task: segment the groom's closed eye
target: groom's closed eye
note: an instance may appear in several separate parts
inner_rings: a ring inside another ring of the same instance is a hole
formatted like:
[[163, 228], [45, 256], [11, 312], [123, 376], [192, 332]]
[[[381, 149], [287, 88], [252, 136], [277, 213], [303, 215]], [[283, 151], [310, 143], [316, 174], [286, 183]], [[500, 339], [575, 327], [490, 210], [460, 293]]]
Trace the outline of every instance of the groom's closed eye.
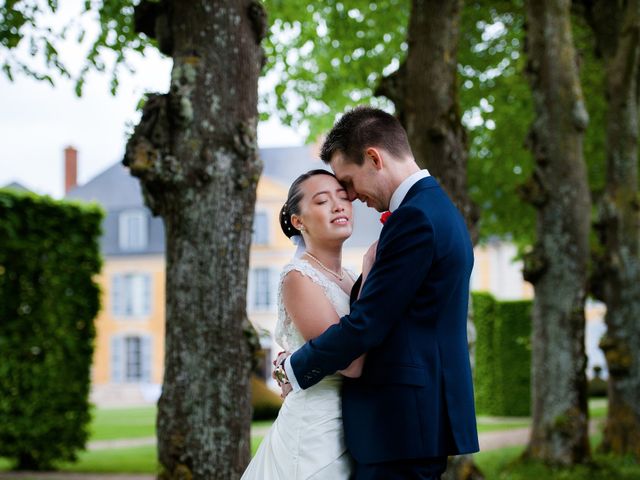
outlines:
[[352, 180], [348, 177], [344, 179], [340, 181], [340, 182], [344, 188], [344, 189], [347, 194], [347, 199], [352, 202], [357, 199], [357, 195], [353, 187]]

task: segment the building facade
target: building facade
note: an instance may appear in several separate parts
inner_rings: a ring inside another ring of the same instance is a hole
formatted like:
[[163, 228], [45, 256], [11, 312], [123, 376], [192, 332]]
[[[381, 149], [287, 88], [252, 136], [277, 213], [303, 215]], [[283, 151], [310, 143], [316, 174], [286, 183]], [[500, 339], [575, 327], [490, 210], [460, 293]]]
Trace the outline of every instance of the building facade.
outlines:
[[[159, 396], [163, 377], [165, 297], [164, 227], [161, 218], [153, 217], [144, 204], [139, 183], [120, 163], [115, 164], [82, 186], [75, 186], [77, 151], [68, 148], [65, 152], [67, 198], [98, 202], [106, 211], [101, 242], [104, 264], [98, 280], [102, 293], [102, 308], [96, 320], [97, 334], [92, 372], [92, 402], [102, 406], [155, 402]], [[295, 251], [294, 245], [281, 233], [278, 217], [291, 183], [299, 174], [315, 168], [324, 168], [313, 146], [299, 147], [261, 149], [260, 154], [264, 164], [263, 174], [258, 185], [252, 236], [247, 296], [247, 311], [249, 318], [259, 333], [264, 353], [264, 360], [259, 373], [270, 383], [271, 361], [281, 348], [272, 341], [277, 315], [277, 301], [280, 273]], [[489, 291], [500, 299], [532, 298], [532, 287], [522, 279], [521, 264], [513, 261], [516, 251], [510, 243], [494, 241], [475, 248], [475, 265], [471, 282], [473, 290]], [[344, 266], [359, 274], [363, 253], [378, 237], [380, 231], [379, 214], [354, 202], [354, 235], [344, 244], [343, 261]], [[590, 360], [604, 366], [596, 357], [600, 352], [591, 334], [587, 337], [591, 343]], [[596, 327], [595, 333], [601, 333], [602, 328]]]

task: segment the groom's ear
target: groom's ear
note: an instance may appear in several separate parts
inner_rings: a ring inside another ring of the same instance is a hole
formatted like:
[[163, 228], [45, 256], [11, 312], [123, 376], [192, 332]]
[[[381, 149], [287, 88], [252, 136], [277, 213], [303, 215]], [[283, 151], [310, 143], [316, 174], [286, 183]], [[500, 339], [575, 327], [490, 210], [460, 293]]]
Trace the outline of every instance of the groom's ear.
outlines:
[[382, 170], [384, 162], [382, 152], [378, 148], [374, 147], [368, 147], [365, 151], [365, 160], [371, 162], [373, 166], [376, 170]]

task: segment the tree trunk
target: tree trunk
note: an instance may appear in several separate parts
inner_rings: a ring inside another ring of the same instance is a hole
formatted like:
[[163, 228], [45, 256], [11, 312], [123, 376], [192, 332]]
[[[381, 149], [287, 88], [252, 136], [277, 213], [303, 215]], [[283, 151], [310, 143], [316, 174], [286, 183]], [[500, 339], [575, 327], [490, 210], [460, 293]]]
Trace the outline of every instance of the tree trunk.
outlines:
[[407, 130], [409, 141], [418, 164], [427, 169], [437, 178], [465, 218], [473, 243], [477, 241], [478, 210], [468, 197], [467, 178], [468, 149], [466, 132], [461, 122], [457, 83], [457, 53], [462, 0], [413, 0], [408, 31], [408, 51], [406, 60], [398, 71], [383, 80], [376, 93], [390, 98], [395, 104], [398, 117]]
[[637, 349], [640, 344], [640, 228], [640, 201], [638, 195], [638, 124], [640, 56], [640, 0], [630, 0], [625, 3], [600, 0], [586, 4], [586, 16], [595, 33], [598, 49], [606, 64], [606, 97], [608, 102], [607, 123], [607, 175], [606, 190], [599, 204], [599, 215], [595, 226], [603, 250], [596, 260], [596, 273], [593, 279], [594, 291], [607, 307], [606, 317], [607, 332], [599, 344], [604, 351], [609, 371], [608, 392], [609, 405], [601, 450], [622, 455], [631, 454], [640, 459], [640, 354]]
[[158, 409], [158, 453], [162, 471], [159, 477], [169, 479], [238, 479], [250, 459], [250, 383], [251, 347], [247, 337], [252, 331], [246, 316], [246, 291], [251, 231], [257, 184], [261, 170], [256, 141], [257, 113], [257, 83], [263, 56], [260, 44], [266, 29], [265, 12], [257, 0], [230, 0], [215, 3], [190, 0], [166, 0], [160, 3], [142, 2], [136, 9], [136, 29], [156, 38], [160, 49], [175, 60], [168, 94], [151, 96], [144, 107], [142, 119], [128, 143], [124, 162], [141, 182], [146, 202], [155, 215], [163, 217], [166, 233], [166, 347], [164, 381]]
[[[409, 141], [417, 163], [436, 177], [464, 217], [474, 245], [478, 238], [478, 209], [469, 198], [467, 184], [468, 149], [466, 131], [462, 126], [457, 87], [457, 53], [462, 0], [413, 0], [408, 30], [408, 49], [407, 58], [398, 71], [382, 80], [376, 94], [385, 96], [394, 102], [397, 115], [407, 131]], [[480, 480], [484, 478], [470, 455], [451, 457], [444, 478], [448, 480]], [[475, 338], [475, 328], [470, 314], [468, 328], [471, 351]]]
[[537, 210], [537, 245], [525, 259], [525, 278], [535, 285], [535, 297], [533, 307], [532, 397], [533, 419], [531, 436], [526, 455], [549, 464], [570, 465], [587, 461], [590, 457], [585, 367], [586, 361], [584, 341], [585, 319], [584, 306], [586, 297], [589, 250], [590, 199], [583, 153], [583, 139], [588, 120], [580, 85], [570, 23], [570, 0], [528, 0], [526, 4], [527, 16], [527, 72], [532, 90], [536, 115], [530, 134], [529, 143], [535, 158], [535, 170], [525, 195]]

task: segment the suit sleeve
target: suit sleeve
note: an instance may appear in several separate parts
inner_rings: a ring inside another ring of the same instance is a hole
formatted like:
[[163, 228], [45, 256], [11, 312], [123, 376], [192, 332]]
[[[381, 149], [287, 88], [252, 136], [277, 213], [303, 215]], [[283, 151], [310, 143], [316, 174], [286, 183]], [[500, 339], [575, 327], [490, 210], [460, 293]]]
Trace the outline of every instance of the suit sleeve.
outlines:
[[424, 213], [418, 209], [407, 206], [399, 209], [389, 218], [381, 234], [375, 262], [363, 287], [361, 295], [351, 306], [351, 313], [343, 317], [318, 337], [309, 341], [292, 355], [290, 363], [301, 388], [305, 389], [315, 384], [328, 375], [345, 368], [354, 360], [364, 353], [382, 343], [396, 321], [411, 304], [432, 263], [435, 245], [433, 228]]
[[351, 290], [350, 295], [350, 305], [352, 306], [355, 301], [357, 300], [360, 290], [362, 282], [362, 275], [360, 275], [355, 282]]

